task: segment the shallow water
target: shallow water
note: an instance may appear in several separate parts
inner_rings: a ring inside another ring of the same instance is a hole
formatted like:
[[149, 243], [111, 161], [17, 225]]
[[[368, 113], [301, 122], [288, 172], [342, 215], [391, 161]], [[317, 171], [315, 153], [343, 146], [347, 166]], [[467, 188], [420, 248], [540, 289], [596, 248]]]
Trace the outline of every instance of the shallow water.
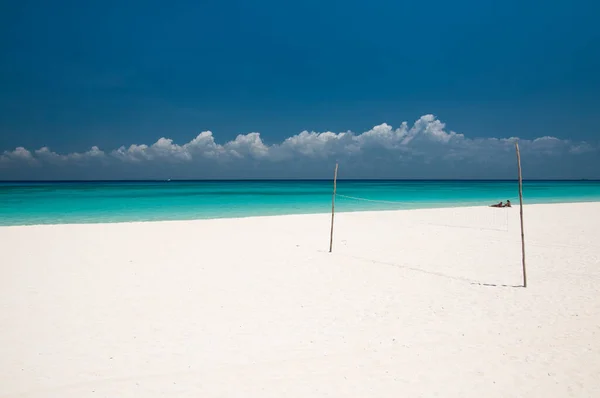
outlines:
[[[326, 213], [331, 211], [332, 181], [300, 181], [198, 181], [92, 182], [0, 182], [0, 225], [15, 225], [177, 220], [292, 214]], [[388, 210], [483, 205], [487, 205], [508, 199], [518, 205], [518, 185], [516, 181], [374, 181], [342, 180], [337, 183], [336, 211]], [[547, 203], [600, 201], [600, 181], [524, 181], [524, 203]]]

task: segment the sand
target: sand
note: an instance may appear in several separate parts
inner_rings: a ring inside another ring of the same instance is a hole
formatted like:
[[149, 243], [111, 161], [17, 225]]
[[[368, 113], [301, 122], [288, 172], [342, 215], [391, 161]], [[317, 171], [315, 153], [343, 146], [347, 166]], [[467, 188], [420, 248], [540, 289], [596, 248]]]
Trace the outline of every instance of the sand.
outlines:
[[330, 216], [316, 215], [168, 222], [12, 227], [0, 227], [0, 397], [147, 397], [579, 397], [600, 397], [600, 203], [526, 205], [525, 217], [529, 287], [519, 287], [522, 282], [518, 208], [494, 209], [486, 207], [385, 212], [341, 213], [336, 216], [334, 253], [328, 253]]

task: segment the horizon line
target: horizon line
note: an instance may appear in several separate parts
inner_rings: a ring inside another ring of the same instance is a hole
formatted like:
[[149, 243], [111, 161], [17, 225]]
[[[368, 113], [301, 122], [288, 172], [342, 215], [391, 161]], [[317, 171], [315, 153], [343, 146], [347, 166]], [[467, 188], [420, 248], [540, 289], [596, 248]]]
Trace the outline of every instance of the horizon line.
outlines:
[[[0, 183], [95, 183], [104, 183], [111, 182], [116, 183], [139, 182], [270, 182], [289, 182], [293, 181], [304, 182], [308, 182], [313, 181], [318, 182], [333, 181], [333, 178], [317, 178], [313, 179], [299, 178], [293, 178], [289, 179], [281, 178], [253, 178], [251, 179], [92, 179], [88, 180], [80, 179], [52, 180], [0, 180]], [[480, 178], [470, 179], [456, 178], [458, 179], [446, 178], [437, 179], [433, 178], [381, 178], [338, 178], [337, 181], [376, 181], [405, 182], [437, 182], [441, 181], [488, 182], [513, 182], [518, 181], [518, 178], [510, 179], [484, 179]], [[525, 179], [524, 177], [523, 181], [572, 182], [590, 181], [591, 182], [600, 182], [600, 179], [589, 179], [585, 178], [573, 179]]]

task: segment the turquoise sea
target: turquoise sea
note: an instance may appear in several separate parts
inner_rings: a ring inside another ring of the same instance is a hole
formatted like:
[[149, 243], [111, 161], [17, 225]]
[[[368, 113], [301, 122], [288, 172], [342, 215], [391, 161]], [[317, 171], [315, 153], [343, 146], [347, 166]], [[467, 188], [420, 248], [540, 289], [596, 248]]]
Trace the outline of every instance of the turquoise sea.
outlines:
[[[173, 220], [199, 219], [264, 215], [326, 213], [331, 211], [332, 181], [294, 181], [159, 181], [119, 182], [0, 182], [0, 225], [15, 225]], [[513, 181], [374, 181], [342, 180], [337, 183], [336, 211], [342, 212], [368, 210], [383, 210], [486, 205], [509, 199], [518, 205], [518, 183]], [[523, 187], [525, 204], [567, 202], [600, 201], [600, 181], [525, 181]]]

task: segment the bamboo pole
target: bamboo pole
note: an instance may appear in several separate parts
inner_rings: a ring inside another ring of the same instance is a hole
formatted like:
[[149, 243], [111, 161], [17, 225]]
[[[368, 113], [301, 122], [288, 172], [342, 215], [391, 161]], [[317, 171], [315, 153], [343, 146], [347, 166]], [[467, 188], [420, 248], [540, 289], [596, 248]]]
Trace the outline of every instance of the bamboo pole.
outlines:
[[338, 163], [336, 163], [334, 174], [333, 186], [332, 203], [331, 225], [330, 234], [330, 240], [329, 251], [331, 254], [332, 250], [333, 241], [334, 221], [334, 215], [335, 203], [336, 189], [337, 179], [338, 167]]
[[522, 184], [522, 176], [521, 165], [520, 152], [518, 142], [515, 143], [517, 159], [518, 166], [519, 188], [520, 210], [520, 219], [521, 237], [522, 259], [523, 283], [523, 287], [527, 287], [526, 263], [525, 258], [525, 245], [524, 234], [523, 211]]

